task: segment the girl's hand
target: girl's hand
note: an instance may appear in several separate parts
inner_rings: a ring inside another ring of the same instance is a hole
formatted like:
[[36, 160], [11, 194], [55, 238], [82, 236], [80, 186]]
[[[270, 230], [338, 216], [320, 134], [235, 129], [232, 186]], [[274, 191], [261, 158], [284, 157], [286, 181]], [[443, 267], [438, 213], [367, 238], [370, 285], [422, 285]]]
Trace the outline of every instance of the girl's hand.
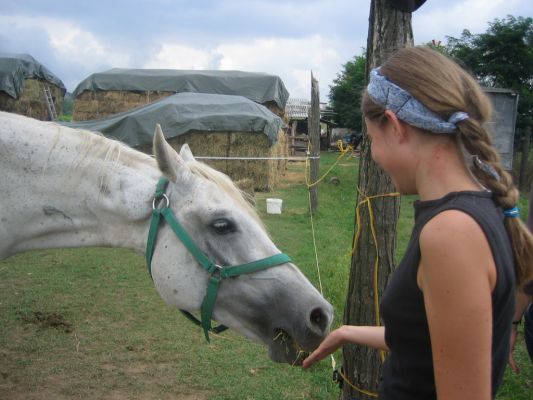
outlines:
[[311, 353], [303, 362], [302, 367], [305, 369], [309, 368], [316, 363], [334, 352], [339, 348], [345, 343], [342, 332], [343, 327], [340, 327], [329, 334], [314, 352]]

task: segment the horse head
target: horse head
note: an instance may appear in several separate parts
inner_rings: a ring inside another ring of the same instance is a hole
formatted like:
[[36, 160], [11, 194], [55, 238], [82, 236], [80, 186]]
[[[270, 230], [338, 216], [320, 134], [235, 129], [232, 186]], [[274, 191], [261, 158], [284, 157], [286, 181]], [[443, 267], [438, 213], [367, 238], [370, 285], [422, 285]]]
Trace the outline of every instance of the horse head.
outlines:
[[[165, 191], [168, 207], [195, 246], [213, 263], [214, 271], [207, 271], [167, 223], [161, 224], [151, 260], [151, 273], [157, 291], [168, 304], [190, 312], [202, 311], [205, 306], [206, 291], [217, 273], [216, 268], [231, 272], [232, 266], [242, 266], [280, 254], [280, 250], [275, 246], [254, 210], [227, 176], [195, 160], [188, 146], [184, 145], [179, 154], [167, 143], [158, 125], [154, 137], [154, 154], [162, 174], [168, 181]], [[287, 259], [265, 268], [218, 281], [211, 314], [214, 319], [250, 338], [267, 346], [271, 359], [277, 362], [297, 363], [302, 360], [302, 352], [309, 352], [316, 348], [328, 332], [332, 319], [332, 307], [298, 269]]]

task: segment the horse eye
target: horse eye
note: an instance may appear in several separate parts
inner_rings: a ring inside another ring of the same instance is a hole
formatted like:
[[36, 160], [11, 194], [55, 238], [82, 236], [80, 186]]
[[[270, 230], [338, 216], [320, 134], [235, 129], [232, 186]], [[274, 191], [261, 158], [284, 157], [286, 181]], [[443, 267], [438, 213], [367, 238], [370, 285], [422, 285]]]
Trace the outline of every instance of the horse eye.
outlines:
[[218, 234], [222, 235], [234, 232], [235, 228], [233, 223], [226, 219], [216, 219], [212, 224], [214, 231]]

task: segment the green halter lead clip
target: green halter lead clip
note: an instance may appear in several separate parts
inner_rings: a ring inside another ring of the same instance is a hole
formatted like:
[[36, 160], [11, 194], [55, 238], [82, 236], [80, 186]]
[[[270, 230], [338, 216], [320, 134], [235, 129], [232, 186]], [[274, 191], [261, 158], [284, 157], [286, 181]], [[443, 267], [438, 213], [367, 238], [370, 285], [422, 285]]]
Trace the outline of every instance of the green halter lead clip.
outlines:
[[161, 177], [157, 184], [153, 201], [152, 214], [148, 236], [146, 254], [146, 260], [150, 276], [153, 280], [151, 265], [157, 239], [158, 232], [162, 217], [199, 264], [210, 274], [208, 285], [201, 307], [201, 321], [187, 311], [180, 310], [187, 318], [197, 325], [202, 326], [206, 340], [209, 342], [209, 332], [219, 333], [229, 328], [222, 325], [212, 328], [211, 321], [219, 288], [223, 279], [251, 273], [290, 262], [290, 257], [283, 253], [278, 254], [248, 263], [235, 266], [219, 266], [201, 251], [178, 221], [170, 207], [169, 197], [165, 194], [169, 181], [165, 177]]

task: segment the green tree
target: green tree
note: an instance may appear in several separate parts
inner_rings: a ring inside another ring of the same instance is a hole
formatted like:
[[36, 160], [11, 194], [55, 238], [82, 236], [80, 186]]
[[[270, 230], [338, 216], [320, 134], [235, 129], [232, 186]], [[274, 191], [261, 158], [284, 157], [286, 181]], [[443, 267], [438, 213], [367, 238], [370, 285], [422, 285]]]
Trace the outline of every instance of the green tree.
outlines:
[[343, 127], [350, 128], [358, 132], [362, 132], [362, 117], [360, 109], [360, 104], [363, 90], [366, 85], [366, 54], [355, 56], [352, 60], [343, 65], [343, 71], [337, 74], [337, 77], [330, 86], [329, 98], [331, 103], [332, 108], [335, 114], [334, 121], [338, 126]]
[[486, 32], [482, 34], [472, 34], [469, 30], [464, 30], [460, 38], [447, 37], [447, 50], [449, 54], [463, 62], [484, 86], [497, 87], [511, 89], [519, 93], [519, 99], [517, 124], [520, 129], [533, 124], [533, 18], [508, 16], [504, 19], [495, 19], [489, 26]]

